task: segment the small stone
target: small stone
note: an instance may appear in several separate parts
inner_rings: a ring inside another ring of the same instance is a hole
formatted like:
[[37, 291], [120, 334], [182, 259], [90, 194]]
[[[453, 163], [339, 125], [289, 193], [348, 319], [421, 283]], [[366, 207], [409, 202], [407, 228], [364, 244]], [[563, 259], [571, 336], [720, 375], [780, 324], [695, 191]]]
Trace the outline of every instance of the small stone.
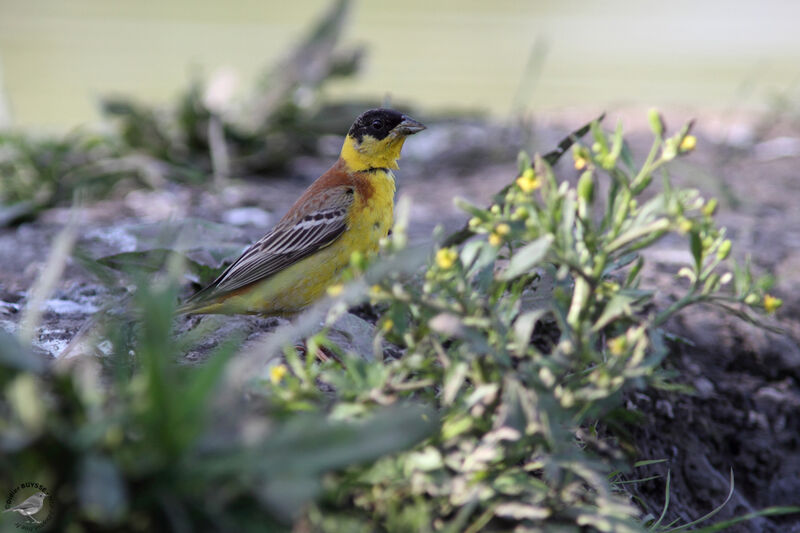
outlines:
[[18, 304], [7, 302], [0, 300], [0, 314], [10, 315], [18, 313], [20, 307]]
[[328, 335], [329, 339], [335, 343], [341, 348], [347, 352], [353, 353], [368, 361], [374, 360], [373, 341], [375, 333], [375, 327], [368, 322], [351, 313], [347, 313], [338, 319], [332, 326]]
[[768, 161], [783, 158], [797, 157], [800, 156], [800, 138], [788, 137], [783, 136], [768, 140], [757, 144], [754, 148], [754, 154], [756, 159], [762, 161]]
[[673, 409], [671, 403], [664, 399], [660, 399], [656, 401], [655, 407], [658, 412], [664, 416], [669, 419], [674, 419], [674, 414]]
[[765, 430], [769, 428], [768, 420], [765, 414], [752, 410], [748, 411], [748, 417], [747, 421], [748, 425], [752, 426], [756, 426], [760, 428]]
[[263, 209], [255, 207], [240, 207], [226, 210], [222, 216], [222, 220], [227, 224], [238, 226], [245, 226], [268, 227], [272, 224], [272, 215]]
[[704, 377], [698, 377], [694, 382], [694, 387], [699, 398], [707, 399], [713, 395], [715, 391], [715, 388], [712, 382], [708, 379]]
[[82, 303], [65, 299], [49, 299], [44, 304], [44, 308], [46, 311], [54, 313], [58, 315], [69, 314], [82, 314], [87, 315], [95, 313], [98, 311], [98, 307], [88, 302]]

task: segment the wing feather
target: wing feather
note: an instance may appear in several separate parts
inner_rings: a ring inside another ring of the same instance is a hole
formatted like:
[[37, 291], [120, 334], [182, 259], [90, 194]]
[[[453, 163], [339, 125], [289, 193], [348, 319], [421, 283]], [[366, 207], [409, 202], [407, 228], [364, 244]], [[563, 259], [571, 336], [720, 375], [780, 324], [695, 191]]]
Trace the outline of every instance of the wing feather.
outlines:
[[267, 234], [249, 248], [214, 281], [209, 286], [192, 296], [189, 301], [203, 300], [231, 292], [269, 277], [333, 243], [347, 229], [347, 214], [353, 199], [353, 188], [348, 186], [339, 186], [326, 191], [322, 198], [317, 198], [313, 205], [309, 202], [294, 209]]

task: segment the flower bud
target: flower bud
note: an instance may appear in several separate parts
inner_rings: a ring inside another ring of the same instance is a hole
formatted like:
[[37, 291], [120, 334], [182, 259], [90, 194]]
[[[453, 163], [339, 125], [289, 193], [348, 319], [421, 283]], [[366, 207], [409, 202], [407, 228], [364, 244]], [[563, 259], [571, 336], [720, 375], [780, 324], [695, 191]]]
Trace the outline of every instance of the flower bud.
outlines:
[[437, 266], [443, 270], [450, 269], [455, 263], [458, 257], [456, 250], [449, 248], [443, 248], [437, 251], [435, 259]]
[[726, 238], [720, 245], [717, 251], [717, 258], [721, 261], [726, 259], [729, 255], [731, 250], [732, 244], [730, 240]]
[[703, 214], [708, 217], [712, 216], [716, 210], [719, 201], [715, 198], [711, 198], [705, 205], [702, 209]]
[[662, 159], [665, 161], [671, 161], [676, 157], [677, 153], [676, 139], [668, 139], [664, 144], [662, 154]]
[[662, 136], [664, 131], [664, 125], [663, 120], [660, 114], [657, 109], [653, 108], [648, 111], [648, 120], [650, 124], [651, 129], [656, 136]]
[[593, 176], [591, 171], [586, 171], [581, 176], [577, 185], [577, 190], [579, 197], [587, 203], [592, 203], [594, 198], [594, 185]]
[[692, 135], [686, 135], [681, 141], [679, 148], [681, 153], [686, 153], [693, 150], [696, 147], [697, 141], [696, 137]]
[[511, 216], [511, 219], [517, 221], [526, 219], [529, 215], [529, 214], [528, 210], [524, 207], [518, 207]]

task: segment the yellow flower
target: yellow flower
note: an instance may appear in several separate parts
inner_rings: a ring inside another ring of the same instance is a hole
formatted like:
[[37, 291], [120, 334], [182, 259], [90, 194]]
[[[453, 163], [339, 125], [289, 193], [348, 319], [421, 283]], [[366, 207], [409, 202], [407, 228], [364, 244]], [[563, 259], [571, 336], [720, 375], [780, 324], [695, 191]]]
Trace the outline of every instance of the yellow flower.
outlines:
[[620, 356], [624, 354], [627, 348], [627, 340], [624, 334], [610, 340], [607, 342], [610, 353], [615, 356]]
[[691, 221], [685, 218], [682, 218], [679, 222], [678, 228], [681, 233], [688, 233], [693, 227], [693, 225]]
[[495, 232], [499, 235], [503, 236], [507, 235], [510, 231], [510, 229], [511, 229], [509, 225], [505, 223], [501, 223], [495, 228]]
[[603, 297], [608, 297], [612, 296], [619, 291], [620, 287], [618, 283], [611, 281], [603, 281], [597, 289], [596, 295], [599, 302]]
[[771, 295], [767, 294], [764, 297], [764, 307], [767, 313], [773, 314], [776, 310], [782, 306], [782, 300]]
[[341, 284], [335, 284], [328, 287], [327, 290], [328, 295], [332, 297], [335, 297], [342, 293], [343, 289], [343, 285]]
[[446, 270], [451, 268], [455, 263], [457, 259], [458, 255], [454, 249], [450, 248], [443, 248], [438, 250], [436, 254], [436, 263], [441, 269]]
[[491, 245], [496, 247], [500, 246], [503, 242], [503, 237], [509, 234], [511, 230], [510, 226], [505, 223], [501, 223], [496, 226], [494, 230], [489, 236], [488, 241]]
[[274, 384], [279, 384], [287, 373], [288, 371], [287, 367], [282, 364], [274, 366], [270, 369], [270, 381]]
[[686, 135], [682, 140], [680, 144], [680, 152], [688, 152], [692, 150], [696, 147], [697, 141], [696, 137], [692, 135]]
[[381, 327], [382, 330], [387, 333], [392, 330], [392, 329], [394, 325], [393, 321], [390, 319], [386, 319], [383, 323]]
[[535, 175], [534, 170], [529, 168], [525, 170], [521, 176], [517, 178], [516, 183], [521, 190], [526, 193], [529, 193], [537, 189], [541, 186], [541, 182]]
[[574, 166], [576, 170], [582, 170], [586, 167], [588, 163], [587, 159], [581, 156], [575, 156]]

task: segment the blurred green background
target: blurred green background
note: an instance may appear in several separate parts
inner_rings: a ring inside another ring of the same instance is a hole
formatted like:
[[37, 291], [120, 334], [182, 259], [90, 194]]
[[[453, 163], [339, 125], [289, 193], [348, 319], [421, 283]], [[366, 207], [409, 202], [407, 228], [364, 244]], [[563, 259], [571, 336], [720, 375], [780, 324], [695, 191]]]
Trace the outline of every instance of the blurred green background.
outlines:
[[[702, 106], [708, 108], [759, 108], [773, 95], [793, 90], [800, 77], [800, 1], [784, 0], [757, 2], [696, 1], [646, 2], [615, 0], [605, 2], [481, 0], [405, 0], [401, 2], [356, 2], [344, 41], [367, 46], [365, 68], [356, 79], [337, 81], [327, 90], [331, 96], [385, 96], [433, 107], [482, 109], [502, 118], [514, 110], [626, 104]], [[122, 92], [154, 104], [169, 102], [195, 71], [209, 76], [223, 68], [235, 74], [240, 89], [251, 87], [253, 79], [300, 38], [305, 27], [329, 6], [329, 0], [295, 0], [291, 2], [164, 0], [0, 0], [0, 109], [0, 120], [19, 126], [62, 129], [97, 118], [96, 103], [100, 96]]]

